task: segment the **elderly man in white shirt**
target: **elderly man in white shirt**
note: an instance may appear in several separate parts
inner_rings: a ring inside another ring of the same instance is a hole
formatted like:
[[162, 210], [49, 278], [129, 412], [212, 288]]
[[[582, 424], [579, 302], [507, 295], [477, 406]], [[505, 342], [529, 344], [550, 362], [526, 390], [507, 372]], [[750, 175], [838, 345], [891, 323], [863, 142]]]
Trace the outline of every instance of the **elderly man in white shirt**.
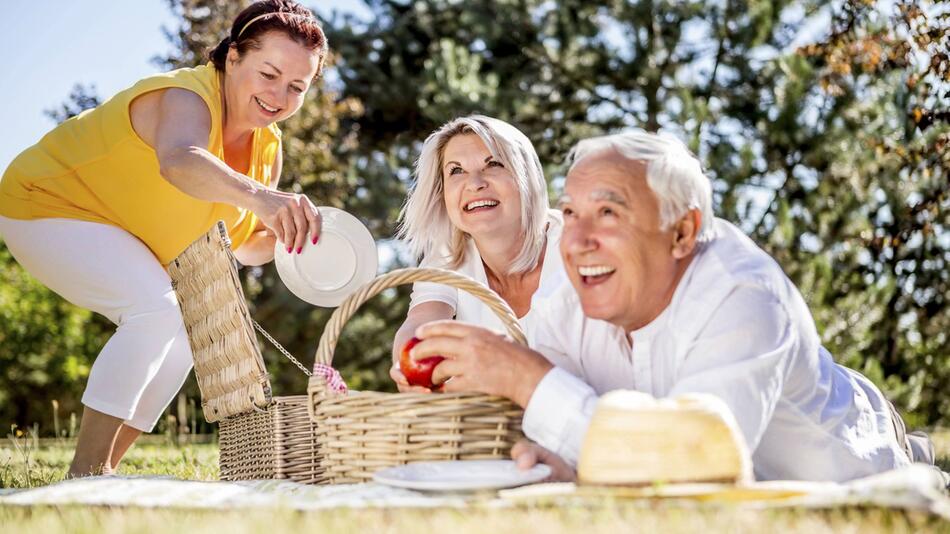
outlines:
[[573, 287], [560, 292], [546, 304], [546, 326], [538, 331], [536, 351], [518, 346], [498, 334], [470, 325], [442, 322], [421, 326], [416, 335], [424, 340], [411, 353], [416, 359], [438, 354], [448, 357], [434, 370], [433, 381], [446, 381], [445, 391], [479, 391], [506, 396], [525, 408], [524, 434], [542, 446], [520, 444], [513, 454], [552, 464], [562, 477], [569, 476], [599, 394], [613, 388], [635, 389], [661, 398], [694, 391], [716, 395], [732, 409], [752, 453], [756, 478], [845, 481], [922, 461], [933, 464], [933, 448], [925, 435], [906, 436], [903, 421], [882, 394], [865, 376], [836, 364], [822, 345], [805, 301], [775, 261], [730, 223], [713, 217], [711, 187], [698, 162], [679, 140], [639, 131], [585, 140], [575, 148], [560, 204], [565, 220], [560, 252]]

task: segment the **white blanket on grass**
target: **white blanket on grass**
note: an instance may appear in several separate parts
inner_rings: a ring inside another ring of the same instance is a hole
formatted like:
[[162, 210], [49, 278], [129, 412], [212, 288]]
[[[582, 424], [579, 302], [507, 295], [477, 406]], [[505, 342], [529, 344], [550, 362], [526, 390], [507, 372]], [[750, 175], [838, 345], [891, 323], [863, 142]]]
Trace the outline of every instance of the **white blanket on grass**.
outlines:
[[644, 488], [591, 488], [569, 484], [541, 484], [497, 492], [466, 493], [420, 492], [371, 483], [324, 486], [312, 486], [278, 480], [227, 482], [188, 481], [165, 477], [127, 477], [113, 476], [76, 479], [36, 488], [0, 491], [0, 505], [45, 506], [75, 505], [159, 507], [198, 509], [277, 508], [299, 510], [381, 507], [392, 508], [417, 507], [502, 507], [519, 505], [570, 504], [591, 504], [602, 501], [605, 494], [621, 500], [658, 499], [675, 499], [717, 504], [732, 503], [743, 506], [825, 508], [845, 506], [871, 506], [923, 511], [950, 519], [950, 500], [942, 486], [942, 478], [933, 468], [917, 465], [844, 484], [795, 482], [770, 482], [741, 487], [718, 485], [672, 485]]

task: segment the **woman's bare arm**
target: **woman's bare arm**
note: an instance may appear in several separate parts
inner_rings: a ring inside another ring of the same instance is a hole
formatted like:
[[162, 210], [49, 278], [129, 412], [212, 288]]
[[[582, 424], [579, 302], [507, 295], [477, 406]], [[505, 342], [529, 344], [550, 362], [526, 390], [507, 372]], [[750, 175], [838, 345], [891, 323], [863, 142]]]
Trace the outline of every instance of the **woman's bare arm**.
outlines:
[[[235, 256], [240, 263], [247, 266], [258, 266], [274, 261], [274, 248], [277, 240], [275, 234], [264, 226], [259, 218], [254, 232], [243, 245], [234, 251]], [[282, 153], [278, 151], [272, 170], [271, 179], [268, 185], [269, 189], [277, 189], [282, 169]]]
[[156, 113], [143, 113], [145, 124], [133, 124], [141, 137], [155, 149], [163, 177], [186, 194], [205, 201], [225, 203], [253, 211], [283, 244], [291, 248], [301, 249], [308, 233], [313, 241], [318, 236], [320, 227], [319, 213], [306, 196], [273, 190], [234, 170], [206, 148], [211, 129], [211, 114], [205, 102], [196, 94], [185, 89], [171, 88], [164, 91], [156, 101]]

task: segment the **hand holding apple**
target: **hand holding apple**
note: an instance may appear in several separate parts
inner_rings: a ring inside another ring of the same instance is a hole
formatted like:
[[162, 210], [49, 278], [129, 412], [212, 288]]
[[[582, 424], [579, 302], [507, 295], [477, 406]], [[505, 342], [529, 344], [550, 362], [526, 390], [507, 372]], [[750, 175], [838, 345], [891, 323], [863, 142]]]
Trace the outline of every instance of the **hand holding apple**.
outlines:
[[406, 344], [402, 350], [400, 358], [400, 369], [410, 385], [419, 386], [430, 389], [433, 387], [432, 378], [433, 371], [436, 365], [443, 361], [444, 357], [436, 355], [417, 360], [413, 360], [409, 355], [410, 351], [421, 340], [413, 336]]
[[509, 398], [522, 408], [526, 407], [537, 385], [553, 366], [542, 354], [512, 341], [505, 336], [486, 328], [453, 320], [427, 322], [416, 329], [416, 337], [422, 340], [414, 350], [414, 360], [419, 361], [438, 356], [439, 361], [430, 379], [441, 385], [444, 392], [477, 392]]

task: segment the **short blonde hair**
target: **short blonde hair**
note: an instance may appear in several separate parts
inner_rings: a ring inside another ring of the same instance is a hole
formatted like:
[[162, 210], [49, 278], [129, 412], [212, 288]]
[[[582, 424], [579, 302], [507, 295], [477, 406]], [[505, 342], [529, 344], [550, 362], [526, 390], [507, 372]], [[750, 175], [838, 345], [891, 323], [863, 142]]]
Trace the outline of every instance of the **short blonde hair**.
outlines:
[[452, 224], [445, 207], [442, 170], [444, 149], [449, 140], [458, 135], [473, 134], [479, 137], [491, 153], [513, 176], [520, 194], [521, 206], [521, 237], [523, 242], [519, 253], [511, 265], [507, 274], [516, 274], [529, 271], [536, 266], [543, 250], [546, 219], [549, 206], [547, 187], [540, 162], [532, 143], [521, 131], [504, 121], [481, 115], [472, 115], [450, 121], [431, 134], [425, 141], [415, 167], [415, 180], [400, 214], [397, 237], [404, 240], [417, 259], [448, 251], [449, 268], [456, 268], [464, 261], [467, 235]]

